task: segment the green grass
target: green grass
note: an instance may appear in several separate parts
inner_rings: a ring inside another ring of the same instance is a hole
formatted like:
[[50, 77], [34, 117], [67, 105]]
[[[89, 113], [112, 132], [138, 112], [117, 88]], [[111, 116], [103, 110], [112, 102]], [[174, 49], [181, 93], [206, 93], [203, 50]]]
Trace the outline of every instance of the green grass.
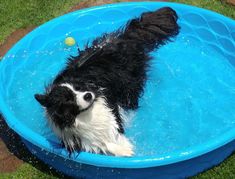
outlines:
[[57, 179], [61, 177], [55, 176], [55, 174], [47, 172], [46, 173], [36, 168], [29, 164], [23, 164], [17, 171], [12, 173], [8, 173], [0, 174], [0, 179]]
[[[55, 17], [63, 14], [67, 12], [73, 5], [77, 3], [82, 0], [0, 0], [0, 44], [3, 43], [7, 36], [17, 29], [26, 27], [31, 26], [37, 26]], [[61, 178], [61, 175], [51, 171], [49, 168], [45, 167], [35, 166], [35, 164], [26, 163], [21, 166], [17, 171], [12, 173], [0, 174], [0, 179], [10, 179], [14, 178], [18, 179], [25, 178], [29, 179], [33, 178], [38, 179], [43, 178], [47, 179], [54, 178]], [[235, 154], [231, 156], [221, 164], [205, 172], [194, 177], [192, 177], [196, 179], [207, 178], [221, 179], [222, 178], [235, 178]], [[215, 11], [224, 15], [235, 19], [235, 7], [228, 5], [221, 0], [172, 0], [173, 2], [177, 2], [189, 4], [197, 6]], [[113, 0], [117, 2], [121, 0]]]
[[74, 4], [76, 4], [82, 0], [0, 0], [0, 44], [3, 43], [7, 36], [9, 36], [12, 32], [16, 30], [16, 29], [23, 28], [30, 26], [37, 26], [55, 17], [63, 14], [69, 10]]

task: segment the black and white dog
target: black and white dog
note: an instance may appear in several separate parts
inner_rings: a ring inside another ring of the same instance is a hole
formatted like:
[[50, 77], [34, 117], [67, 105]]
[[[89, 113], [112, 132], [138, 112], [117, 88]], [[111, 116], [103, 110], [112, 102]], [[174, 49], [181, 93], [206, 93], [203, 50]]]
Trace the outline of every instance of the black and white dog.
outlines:
[[170, 40], [170, 38], [178, 34], [179, 30], [177, 23], [177, 15], [175, 11], [169, 7], [165, 7], [153, 12], [144, 13], [138, 18], [130, 20], [125, 27], [115, 32], [108, 34], [102, 36], [93, 41], [92, 45], [79, 52], [79, 55], [70, 59], [65, 69], [59, 73], [53, 82], [46, 90], [45, 94], [36, 94], [35, 97], [40, 104], [45, 107], [47, 117], [54, 131], [62, 141], [64, 145], [70, 152], [77, 151], [84, 151], [119, 156], [130, 156], [134, 154], [132, 145], [128, 139], [124, 136], [124, 120], [121, 111], [126, 110], [134, 110], [138, 108], [138, 100], [143, 90], [146, 79], [146, 72], [148, 67], [148, 63], [151, 58], [149, 52]]

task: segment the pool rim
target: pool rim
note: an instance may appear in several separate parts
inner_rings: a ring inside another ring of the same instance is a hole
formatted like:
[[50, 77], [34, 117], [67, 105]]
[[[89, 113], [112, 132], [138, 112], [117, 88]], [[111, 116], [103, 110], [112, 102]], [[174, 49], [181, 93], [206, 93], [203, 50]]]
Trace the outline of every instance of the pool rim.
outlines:
[[[43, 137], [30, 129], [21, 123], [13, 114], [7, 106], [3, 96], [4, 91], [0, 87], [0, 111], [5, 119], [9, 127], [11, 128], [21, 136], [31, 143], [46, 150], [46, 151], [51, 152], [64, 158], [67, 160], [72, 160], [76, 162], [97, 166], [103, 167], [122, 168], [143, 168], [161, 166], [179, 162], [191, 159], [207, 153], [216, 149], [234, 140], [235, 138], [235, 128], [233, 131], [232, 129], [224, 133], [217, 138], [209, 141], [202, 146], [202, 145], [190, 148], [191, 150], [168, 153], [172, 155], [159, 155], [136, 157], [124, 158], [94, 154], [83, 152], [80, 153], [79, 156], [73, 154], [70, 159], [67, 152], [64, 149], [54, 148], [54, 145]], [[43, 24], [35, 29], [24, 37], [19, 41], [7, 52], [0, 63], [0, 70], [3, 65], [3, 63], [6, 59], [4, 58], [11, 54], [14, 54], [15, 48], [23, 43], [23, 39], [29, 38], [32, 34], [37, 33], [38, 29], [40, 32], [40, 27], [53, 23], [56, 21], [63, 21], [63, 17], [64, 18], [71, 15], [79, 15], [85, 12], [94, 11], [98, 9], [113, 7], [129, 6], [138, 5], [138, 6], [150, 4], [157, 4], [160, 6], [165, 6], [189, 8], [193, 10], [215, 16], [229, 24], [232, 23], [234, 26], [235, 21], [232, 19], [218, 13], [208, 10], [188, 5], [178, 3], [166, 2], [123, 2], [125, 3], [105, 4], [107, 5], [96, 6], [72, 12], [66, 14], [55, 18]]]

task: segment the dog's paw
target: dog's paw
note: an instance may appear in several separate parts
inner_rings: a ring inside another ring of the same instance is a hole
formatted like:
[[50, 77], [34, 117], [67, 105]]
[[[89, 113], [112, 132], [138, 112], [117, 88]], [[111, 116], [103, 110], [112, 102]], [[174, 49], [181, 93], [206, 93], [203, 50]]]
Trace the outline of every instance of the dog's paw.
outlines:
[[134, 152], [132, 148], [123, 148], [125, 147], [121, 148], [121, 150], [117, 152], [119, 154], [117, 155], [116, 156], [130, 157], [134, 155]]
[[134, 155], [134, 152], [132, 146], [121, 146], [114, 143], [109, 143], [105, 146], [107, 146], [108, 152], [112, 154], [113, 155], [117, 156], [130, 157]]

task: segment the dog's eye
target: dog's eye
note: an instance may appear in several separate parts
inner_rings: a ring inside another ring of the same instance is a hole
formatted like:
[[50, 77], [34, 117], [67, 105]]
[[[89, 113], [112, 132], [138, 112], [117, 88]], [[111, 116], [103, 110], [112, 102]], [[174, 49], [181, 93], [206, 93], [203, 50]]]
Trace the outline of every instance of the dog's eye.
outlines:
[[92, 100], [92, 94], [89, 92], [88, 92], [83, 96], [84, 100], [88, 102]]

